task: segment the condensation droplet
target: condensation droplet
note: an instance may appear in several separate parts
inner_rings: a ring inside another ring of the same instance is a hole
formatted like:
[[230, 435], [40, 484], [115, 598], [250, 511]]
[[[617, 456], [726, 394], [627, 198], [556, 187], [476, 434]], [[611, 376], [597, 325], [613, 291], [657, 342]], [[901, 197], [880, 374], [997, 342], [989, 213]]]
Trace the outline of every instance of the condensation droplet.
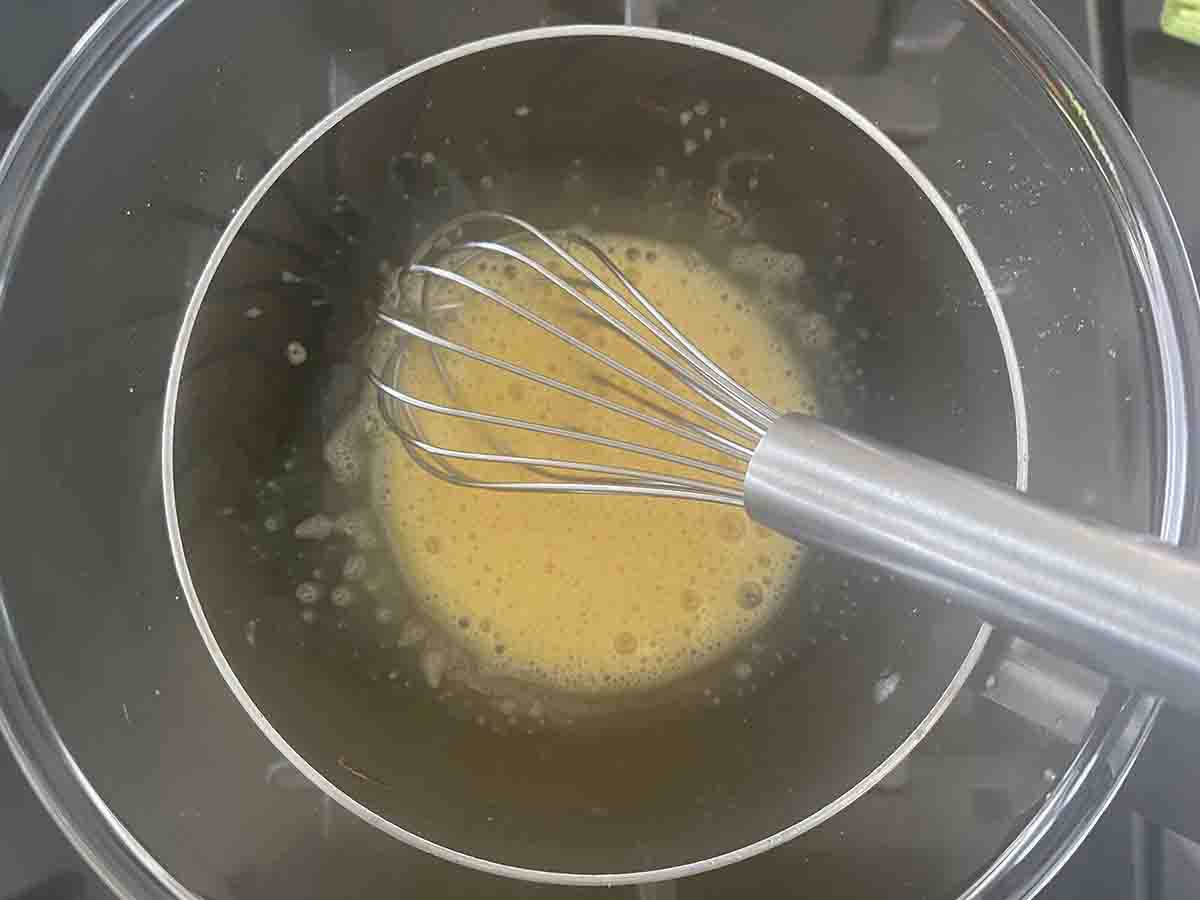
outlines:
[[286, 356], [290, 364], [294, 366], [299, 366], [305, 363], [308, 358], [308, 352], [305, 346], [301, 342], [293, 340], [287, 344], [286, 351]]

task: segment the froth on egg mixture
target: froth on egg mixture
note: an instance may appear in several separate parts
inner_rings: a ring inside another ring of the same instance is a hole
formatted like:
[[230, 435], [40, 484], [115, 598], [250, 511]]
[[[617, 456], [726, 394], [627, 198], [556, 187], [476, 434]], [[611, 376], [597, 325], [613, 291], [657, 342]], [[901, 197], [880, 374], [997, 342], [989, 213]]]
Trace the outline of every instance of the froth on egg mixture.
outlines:
[[[366, 392], [358, 426], [376, 434], [368, 459], [371, 495], [407, 590], [421, 611], [403, 630], [415, 642], [436, 631], [432, 685], [456, 665], [458, 679], [485, 694], [519, 697], [537, 713], [554, 706], [554, 698], [574, 697], [576, 711], [604, 698], [651, 692], [729, 660], [738, 679], [750, 677], [750, 663], [735, 654], [777, 615], [804, 559], [802, 547], [753, 523], [741, 509], [716, 504], [623, 496], [509, 493], [454, 486], [420, 469], [399, 439], [382, 429], [373, 391]], [[783, 301], [771, 290], [795, 276], [798, 259], [744, 248], [730, 267], [751, 272], [763, 289], [752, 296], [735, 280], [683, 247], [626, 235], [593, 234], [589, 237], [606, 251], [659, 310], [731, 375], [776, 409], [820, 414], [810, 369], [772, 325], [771, 303]], [[437, 403], [565, 427], [728, 464], [706, 449], [662, 430], [467, 358], [401, 338], [390, 329], [377, 335], [369, 352], [375, 365], [391, 360], [393, 379], [402, 390]], [[427, 285], [425, 301], [441, 336], [627, 405], [662, 414], [662, 400], [567, 343], [458, 285], [440, 281]], [[441, 263], [508, 297], [663, 386], [681, 390], [674, 376], [656, 367], [620, 334], [527, 267], [491, 253], [458, 254]], [[419, 426], [430, 442], [457, 449], [581, 460], [695, 475], [692, 471], [565, 439], [417, 412]], [[457, 463], [475, 478], [545, 480], [548, 473], [506, 465]], [[542, 247], [518, 242], [513, 245], [567, 278], [568, 270]], [[334, 467], [360, 465], [335, 436], [325, 455]], [[419, 287], [409, 275], [399, 303], [413, 309]], [[587, 295], [616, 309], [591, 287]]]

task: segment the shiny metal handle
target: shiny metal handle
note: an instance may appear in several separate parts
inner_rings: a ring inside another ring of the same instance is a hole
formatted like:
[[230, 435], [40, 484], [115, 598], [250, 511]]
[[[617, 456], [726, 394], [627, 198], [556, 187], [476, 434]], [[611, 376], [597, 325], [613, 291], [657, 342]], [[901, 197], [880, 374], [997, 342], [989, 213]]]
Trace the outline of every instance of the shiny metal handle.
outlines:
[[828, 547], [884, 566], [969, 606], [987, 620], [1010, 627], [1033, 640], [1193, 710], [1200, 708], [1200, 565], [1160, 540], [1077, 518], [1042, 505], [1016, 491], [931, 460], [855, 436], [806, 416], [788, 415], [773, 424], [750, 461], [745, 486], [746, 510], [756, 521], [800, 541]]

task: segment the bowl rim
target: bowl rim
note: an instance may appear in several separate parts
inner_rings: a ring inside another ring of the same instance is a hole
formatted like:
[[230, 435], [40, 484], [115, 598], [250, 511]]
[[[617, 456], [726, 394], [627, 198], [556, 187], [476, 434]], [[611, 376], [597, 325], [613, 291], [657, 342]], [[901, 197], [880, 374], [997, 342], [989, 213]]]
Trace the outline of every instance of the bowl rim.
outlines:
[[196, 625], [222, 677], [257, 727], [298, 771], [346, 810], [390, 836], [447, 861], [492, 874], [536, 882], [581, 886], [641, 884], [688, 877], [741, 861], [787, 842], [824, 823], [870, 790], [906, 758], [943, 715], [971, 675], [986, 646], [993, 629], [982, 623], [957, 669], [931, 708], [893, 750], [845, 791], [796, 823], [744, 845], [709, 857], [653, 869], [588, 873], [568, 872], [518, 866], [469, 854], [406, 829], [355, 799], [315, 769], [267, 719], [235, 673], [218, 642], [191, 577], [176, 508], [174, 468], [175, 417], [189, 342], [208, 288], [242, 225], [274, 184], [295, 161], [333, 127], [381, 95], [418, 76], [446, 64], [499, 48], [538, 41], [580, 38], [616, 38], [669, 43], [719, 55], [774, 76], [833, 110], [889, 156], [919, 189], [956, 240], [973, 273], [991, 313], [1007, 367], [1014, 409], [1017, 489], [1024, 490], [1028, 482], [1028, 436], [1023, 384], [1012, 336], [990, 275], [961, 222], [932, 182], [898, 146], [861, 113], [813, 81], [742, 48], [683, 33], [623, 25], [569, 25], [536, 28], [494, 35], [434, 54], [389, 75], [344, 102], [311, 127], [279, 157], [246, 196], [217, 241], [195, 285], [180, 327], [168, 377], [162, 432], [161, 463], [166, 523], [177, 573]]

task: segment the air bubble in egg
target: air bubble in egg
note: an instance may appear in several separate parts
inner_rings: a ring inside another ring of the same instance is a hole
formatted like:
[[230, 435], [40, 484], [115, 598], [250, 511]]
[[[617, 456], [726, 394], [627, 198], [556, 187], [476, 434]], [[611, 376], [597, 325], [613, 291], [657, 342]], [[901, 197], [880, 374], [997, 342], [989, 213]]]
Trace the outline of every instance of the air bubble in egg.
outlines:
[[414, 646], [424, 641], [428, 635], [428, 627], [423, 623], [414, 619], [410, 619], [404, 623], [399, 636], [396, 641], [396, 647], [405, 647]]
[[429, 687], [435, 689], [439, 687], [449, 665], [448, 654], [443, 649], [426, 649], [420, 656], [419, 665]]
[[737, 602], [739, 607], [746, 610], [751, 610], [756, 608], [761, 605], [764, 599], [764, 593], [762, 587], [756, 582], [747, 581], [740, 586], [737, 593]]
[[315, 604], [320, 598], [323, 592], [322, 586], [312, 581], [305, 581], [297, 585], [295, 592], [296, 599], [302, 604], [307, 605]]
[[293, 533], [296, 538], [303, 540], [326, 540], [334, 531], [334, 521], [330, 516], [323, 514], [316, 514], [303, 520], [295, 526]]
[[355, 511], [341, 514], [335, 521], [335, 531], [351, 539], [359, 549], [366, 550], [374, 549], [378, 544], [378, 537], [367, 514], [361, 511]]
[[361, 580], [366, 576], [368, 569], [368, 563], [365, 555], [358, 552], [347, 557], [343, 565], [342, 573], [344, 578], [349, 581], [357, 581]]

